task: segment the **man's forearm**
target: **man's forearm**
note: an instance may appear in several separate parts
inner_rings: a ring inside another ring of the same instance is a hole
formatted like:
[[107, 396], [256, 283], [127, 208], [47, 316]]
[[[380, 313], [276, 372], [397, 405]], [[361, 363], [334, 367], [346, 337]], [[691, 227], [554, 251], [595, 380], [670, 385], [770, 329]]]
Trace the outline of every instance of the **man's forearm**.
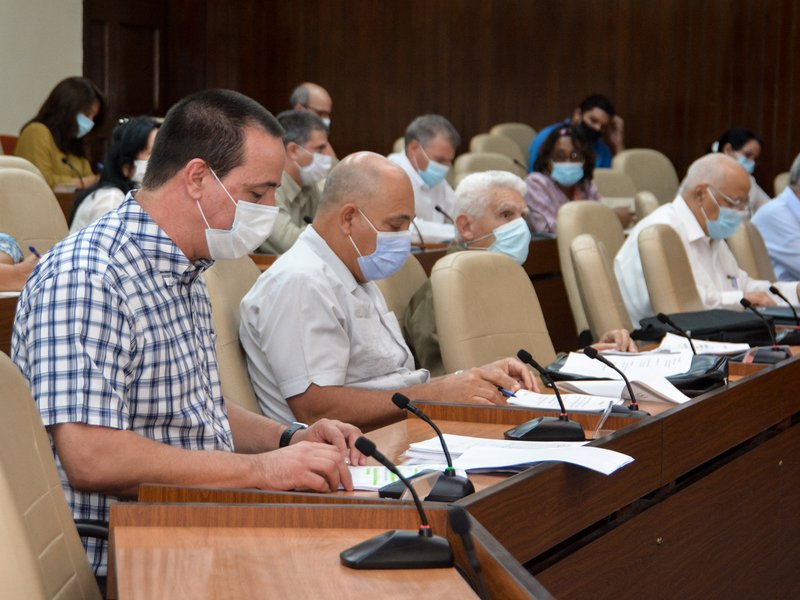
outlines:
[[234, 441], [234, 448], [237, 453], [249, 454], [269, 451], [278, 448], [279, 440], [281, 433], [285, 428], [285, 426], [266, 417], [254, 413], [237, 405], [226, 403], [228, 417]]
[[405, 416], [390, 400], [394, 390], [367, 390], [349, 387], [333, 386], [319, 386], [312, 384], [305, 392], [288, 399], [289, 406], [299, 421], [312, 423], [322, 418], [336, 419], [357, 426], [365, 432], [400, 420]]

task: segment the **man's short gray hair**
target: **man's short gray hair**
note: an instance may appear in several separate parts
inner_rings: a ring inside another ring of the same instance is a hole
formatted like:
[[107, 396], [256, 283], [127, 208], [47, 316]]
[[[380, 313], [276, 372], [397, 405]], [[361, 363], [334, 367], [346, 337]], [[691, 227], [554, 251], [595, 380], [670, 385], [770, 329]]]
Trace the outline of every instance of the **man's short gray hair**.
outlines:
[[686, 176], [681, 184], [680, 189], [681, 194], [695, 189], [698, 185], [707, 184], [717, 189], [725, 184], [726, 179], [730, 176], [732, 171], [743, 168], [736, 160], [729, 156], [721, 153], [711, 153], [703, 156], [692, 163], [687, 171]]
[[800, 153], [794, 160], [791, 167], [790, 172], [789, 184], [793, 186], [797, 186], [800, 181]]
[[294, 89], [290, 95], [289, 104], [292, 108], [297, 105], [308, 107], [310, 100], [310, 93], [308, 88], [305, 84], [301, 84]]
[[444, 117], [435, 114], [428, 114], [416, 118], [407, 128], [405, 134], [405, 143], [406, 147], [414, 140], [418, 141], [423, 146], [436, 136], [440, 134], [445, 136], [454, 149], [457, 149], [461, 141], [460, 135], [453, 125]]
[[507, 189], [517, 192], [524, 197], [526, 190], [526, 186], [523, 180], [518, 176], [506, 171], [485, 171], [468, 175], [460, 182], [457, 188], [453, 214], [454, 219], [463, 214], [467, 214], [476, 219], [482, 218], [495, 190], [502, 189]]

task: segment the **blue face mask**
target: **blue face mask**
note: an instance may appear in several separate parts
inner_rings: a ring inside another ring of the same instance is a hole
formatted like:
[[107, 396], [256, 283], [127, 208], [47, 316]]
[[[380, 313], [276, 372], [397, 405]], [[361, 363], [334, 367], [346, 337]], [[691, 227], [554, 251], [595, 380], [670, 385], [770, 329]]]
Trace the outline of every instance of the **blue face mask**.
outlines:
[[421, 144], [420, 143], [420, 148], [428, 161], [428, 167], [424, 170], [417, 169], [419, 174], [423, 181], [428, 187], [432, 188], [439, 184], [446, 176], [449, 170], [448, 166], [435, 162], [429, 158]]
[[553, 165], [550, 177], [559, 184], [565, 187], [569, 187], [577, 183], [584, 177], [583, 164], [574, 162], [555, 162]]
[[756, 164], [754, 160], [748, 159], [745, 155], [737, 153], [736, 156], [737, 160], [748, 173], [748, 174], [752, 174], [754, 170]]
[[521, 216], [501, 226], [494, 229], [492, 233], [496, 239], [489, 248], [490, 251], [503, 253], [514, 259], [518, 264], [522, 265], [527, 258], [531, 240], [531, 233], [526, 222]]
[[411, 231], [388, 232], [378, 231], [364, 213], [359, 209], [360, 213], [376, 233], [377, 237], [375, 251], [367, 256], [363, 256], [351, 236], [349, 238], [359, 256], [357, 261], [365, 280], [370, 281], [384, 279], [396, 273], [404, 264], [409, 256], [411, 244]]
[[77, 137], [82, 138], [91, 131], [94, 126], [94, 121], [82, 113], [78, 113], [76, 119], [78, 127]]
[[709, 237], [715, 240], [722, 240], [731, 237], [742, 223], [744, 217], [744, 213], [727, 207], [720, 207], [712, 191], [708, 187], [708, 192], [719, 209], [719, 214], [716, 220], [710, 220], [703, 209], [701, 209], [705, 218]]

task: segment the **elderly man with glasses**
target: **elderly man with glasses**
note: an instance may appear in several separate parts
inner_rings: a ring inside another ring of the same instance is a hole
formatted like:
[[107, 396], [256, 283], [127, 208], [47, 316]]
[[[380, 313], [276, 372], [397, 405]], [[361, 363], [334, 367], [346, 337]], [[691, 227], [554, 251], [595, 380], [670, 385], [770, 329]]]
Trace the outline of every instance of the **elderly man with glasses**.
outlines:
[[[660, 207], [636, 226], [616, 256], [614, 266], [625, 304], [634, 323], [654, 315], [642, 269], [638, 246], [638, 234], [647, 227], [656, 224], [667, 224], [677, 231], [686, 250], [700, 297], [707, 308], [741, 309], [739, 302], [744, 296], [755, 306], [767, 306], [775, 304], [768, 290], [772, 282], [753, 279], [739, 266], [724, 240], [734, 234], [748, 213], [747, 201], [750, 183], [748, 174], [736, 160], [721, 154], [709, 154], [697, 160], [691, 165], [674, 201]], [[779, 289], [794, 304], [798, 304], [798, 282], [776, 283]]]

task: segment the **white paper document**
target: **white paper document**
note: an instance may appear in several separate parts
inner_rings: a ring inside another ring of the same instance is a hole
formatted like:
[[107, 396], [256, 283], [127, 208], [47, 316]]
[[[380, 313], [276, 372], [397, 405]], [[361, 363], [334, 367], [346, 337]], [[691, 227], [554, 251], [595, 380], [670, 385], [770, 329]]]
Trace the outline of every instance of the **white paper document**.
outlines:
[[[623, 404], [622, 396], [610, 394], [606, 397], [602, 394], [594, 395], [594, 391], [582, 390], [586, 393], [580, 393], [563, 394], [562, 398], [567, 412], [594, 412], [601, 413], [607, 408], [609, 400], [612, 397], [615, 404]], [[543, 394], [520, 389], [516, 394], [516, 398], [511, 397], [507, 399], [508, 404], [546, 410], [560, 410], [555, 394]], [[608, 383], [617, 384], [613, 381]]]
[[[750, 345], [746, 343], [731, 343], [710, 341], [693, 339], [692, 342], [698, 354], [716, 354], [720, 355], [731, 354], [736, 354], [750, 349]], [[676, 334], [667, 332], [656, 350], [661, 351], [665, 351], [692, 353], [691, 347], [689, 341], [685, 338]]]
[[[637, 401], [665, 401], [680, 404], [691, 400], [664, 377], [650, 377], [645, 381], [636, 380], [630, 381]], [[606, 401], [610, 398], [616, 400], [621, 399], [629, 400], [629, 394], [624, 381], [619, 380], [580, 380], [556, 382], [559, 389], [580, 394], [590, 394], [596, 397], [603, 397]], [[561, 396], [566, 400], [571, 394]]]
[[[637, 379], [645, 381], [652, 377], [667, 377], [685, 372], [690, 369], [692, 361], [691, 353], [646, 352], [648, 353], [627, 353], [603, 354], [606, 358], [626, 374], [629, 380]], [[570, 352], [561, 371], [601, 379], [622, 379], [618, 373], [598, 360], [592, 359], [582, 353]]]
[[[350, 466], [349, 469], [353, 482], [354, 489], [359, 490], [368, 490], [375, 491], [398, 480], [398, 477], [386, 468], [382, 466], [371, 466]], [[407, 478], [411, 477], [424, 470], [429, 470], [444, 471], [446, 464], [439, 465], [409, 466], [405, 465], [399, 466], [398, 469], [403, 476]], [[457, 472], [457, 475], [466, 476], [465, 472]]]

